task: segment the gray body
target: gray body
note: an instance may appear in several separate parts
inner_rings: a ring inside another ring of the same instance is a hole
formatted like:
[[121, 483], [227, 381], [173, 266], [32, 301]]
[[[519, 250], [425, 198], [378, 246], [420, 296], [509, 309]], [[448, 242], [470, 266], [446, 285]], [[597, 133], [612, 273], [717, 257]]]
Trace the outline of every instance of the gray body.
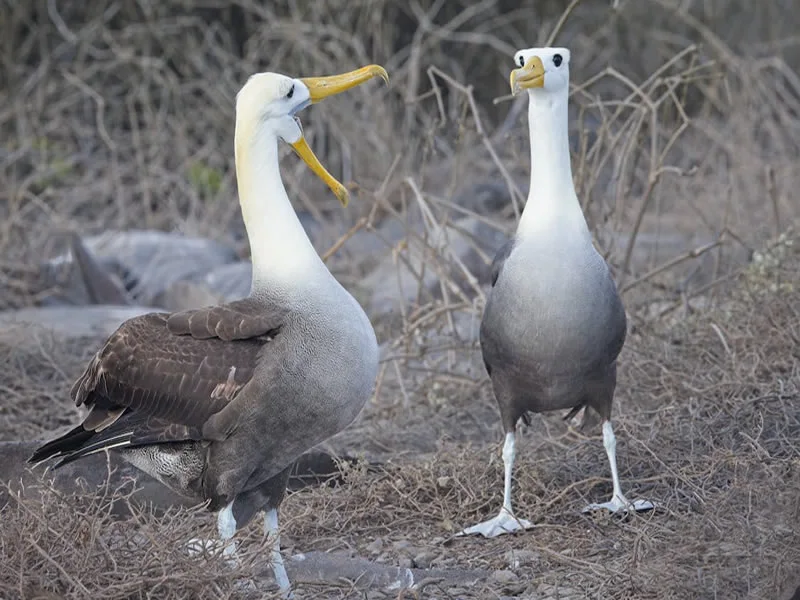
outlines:
[[200, 501], [210, 500], [211, 511], [232, 503], [237, 526], [242, 527], [258, 510], [276, 508], [282, 499], [292, 465], [301, 454], [345, 428], [355, 418], [370, 395], [377, 371], [377, 346], [371, 324], [353, 298], [332, 279], [305, 286], [304, 294], [291, 297], [264, 294], [224, 305], [172, 314], [154, 313], [128, 320], [111, 336], [73, 387], [73, 399], [91, 409], [83, 424], [39, 449], [30, 460], [37, 461], [60, 455], [60, 465], [106, 448], [116, 448], [129, 462], [177, 492]]
[[480, 328], [481, 347], [485, 365], [490, 376], [505, 430], [512, 432], [518, 420], [528, 412], [539, 412], [588, 406], [597, 411], [603, 419], [609, 419], [616, 380], [616, 359], [624, 343], [626, 332], [625, 312], [606, 263], [589, 242], [582, 244], [567, 237], [561, 244], [549, 236], [542, 238], [514, 239], [499, 251], [492, 266], [492, 287]]

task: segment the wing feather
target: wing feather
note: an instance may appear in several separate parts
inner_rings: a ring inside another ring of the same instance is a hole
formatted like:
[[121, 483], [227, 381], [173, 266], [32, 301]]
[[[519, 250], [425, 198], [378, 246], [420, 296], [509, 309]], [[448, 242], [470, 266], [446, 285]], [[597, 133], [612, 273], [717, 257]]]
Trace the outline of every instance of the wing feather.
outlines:
[[179, 335], [190, 335], [195, 338], [200, 339], [218, 338], [224, 341], [248, 339], [270, 334], [276, 327], [276, 322], [282, 321], [273, 314], [265, 314], [261, 311], [259, 301], [253, 298], [245, 298], [228, 304], [178, 312], [169, 316], [167, 323], [170, 332]]
[[72, 387], [71, 394], [77, 406], [86, 405], [90, 410], [82, 425], [37, 450], [31, 460], [37, 462], [55, 455], [64, 457], [59, 465], [111, 446], [148, 444], [202, 439], [203, 424], [232, 401], [253, 376], [262, 348], [278, 333], [283, 315], [265, 311], [264, 306], [249, 299], [226, 305], [174, 314], [152, 313], [131, 319], [122, 324], [95, 356]]

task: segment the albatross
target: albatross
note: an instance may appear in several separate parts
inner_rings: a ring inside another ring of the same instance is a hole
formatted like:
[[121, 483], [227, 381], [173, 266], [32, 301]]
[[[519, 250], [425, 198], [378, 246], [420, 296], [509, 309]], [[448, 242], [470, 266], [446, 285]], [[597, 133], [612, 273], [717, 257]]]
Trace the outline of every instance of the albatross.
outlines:
[[613, 497], [606, 503], [589, 505], [585, 510], [607, 509], [612, 512], [653, 508], [645, 501], [630, 502], [621, 490], [616, 461], [616, 442], [610, 418], [616, 382], [616, 361], [626, 338], [626, 314], [606, 262], [594, 248], [591, 235], [573, 185], [568, 140], [569, 49], [563, 48], [531, 48], [518, 51], [513, 59], [519, 67], [510, 73], [511, 93], [528, 92], [531, 157], [531, 184], [528, 198], [514, 237], [500, 249], [491, 266], [491, 288], [480, 327], [481, 353], [489, 375], [505, 433], [502, 455], [504, 464], [504, 499], [498, 516], [463, 530], [459, 535], [480, 534], [488, 538], [533, 527], [530, 521], [516, 517], [512, 509], [511, 490], [517, 424], [520, 418], [528, 422], [529, 413], [571, 409], [568, 419], [586, 406], [599, 414], [613, 482]]
[[91, 360], [70, 391], [74, 401], [90, 410], [79, 426], [37, 449], [29, 461], [38, 463], [57, 456], [57, 466], [111, 448], [136, 467], [183, 495], [206, 502], [218, 515], [218, 534], [228, 555], [235, 554], [234, 532], [263, 510], [265, 532], [273, 537], [271, 554], [273, 573], [284, 596], [291, 597], [291, 587], [280, 554], [277, 511], [294, 461], [306, 451], [350, 425], [371, 394], [377, 373], [378, 349], [374, 330], [362, 307], [333, 277], [311, 244], [289, 200], [279, 171], [279, 139], [289, 143], [315, 174], [321, 178], [345, 207], [349, 192], [320, 163], [305, 140], [296, 113], [311, 104], [379, 76], [388, 83], [387, 71], [375, 64], [342, 75], [297, 79], [275, 73], [254, 74], [236, 97], [235, 156], [240, 205], [250, 244], [253, 269], [251, 294], [247, 298], [226, 304], [175, 313], [151, 313], [125, 321]]

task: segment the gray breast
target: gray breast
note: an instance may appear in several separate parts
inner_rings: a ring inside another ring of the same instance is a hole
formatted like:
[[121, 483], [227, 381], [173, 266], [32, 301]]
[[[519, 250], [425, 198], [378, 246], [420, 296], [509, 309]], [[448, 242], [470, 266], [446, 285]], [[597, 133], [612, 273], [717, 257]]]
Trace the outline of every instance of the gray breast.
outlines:
[[242, 409], [250, 415], [246, 423], [242, 424], [235, 444], [261, 457], [249, 478], [246, 489], [251, 488], [274, 476], [306, 450], [336, 434], [352, 422], [369, 398], [377, 372], [378, 352], [374, 332], [365, 314], [349, 295], [336, 298], [324, 306], [300, 307], [289, 319], [264, 355], [264, 362], [255, 375], [263, 389], [262, 398], [254, 398], [255, 405]]
[[529, 375], [531, 383], [546, 384], [547, 378], [566, 378], [587, 377], [613, 364], [624, 342], [625, 330], [625, 313], [604, 259], [590, 246], [579, 249], [560, 248], [534, 242], [516, 247], [505, 262], [488, 301], [481, 328], [481, 340], [484, 357], [490, 368], [513, 369]]

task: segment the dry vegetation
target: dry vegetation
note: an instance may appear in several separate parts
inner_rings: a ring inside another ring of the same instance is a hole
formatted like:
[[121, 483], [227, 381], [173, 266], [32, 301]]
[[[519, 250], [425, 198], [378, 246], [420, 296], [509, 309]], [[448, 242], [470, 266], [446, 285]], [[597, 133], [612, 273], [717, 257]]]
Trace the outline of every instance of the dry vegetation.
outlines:
[[[0, 309], [36, 304], [43, 290], [34, 283], [40, 259], [59, 250], [59, 232], [153, 227], [204, 235], [232, 244], [242, 242], [231, 151], [233, 96], [249, 73], [264, 69], [302, 75], [340, 72], [373, 61], [388, 68], [391, 88], [368, 85], [302, 114], [308, 141], [333, 173], [358, 184], [347, 212], [290, 156], [282, 166], [292, 199], [322, 228], [315, 241], [322, 253], [354, 225], [381, 238], [391, 222], [406, 228], [402, 240], [386, 239], [384, 255], [419, 281], [416, 295], [391, 315], [373, 315], [386, 354], [375, 397], [356, 424], [337, 440], [338, 447], [387, 463], [377, 472], [350, 468], [344, 485], [292, 493], [283, 507], [286, 554], [318, 549], [360, 555], [386, 564], [487, 571], [491, 577], [473, 587], [432, 579], [418, 595], [427, 598], [787, 598], [800, 579], [800, 251], [797, 155], [800, 151], [800, 23], [790, 1], [688, 0], [599, 1], [564, 2], [458, 1], [205, 2], [191, 10], [184, 2], [0, 2]], [[554, 415], [535, 419], [521, 443], [515, 492], [520, 511], [539, 526], [528, 535], [492, 540], [450, 540], [453, 530], [495, 512], [500, 499], [499, 424], [473, 337], [486, 290], [481, 285], [489, 255], [476, 243], [477, 261], [466, 263], [450, 242], [468, 217], [508, 234], [527, 191], [527, 130], [523, 103], [505, 98], [510, 57], [516, 49], [553, 40], [572, 49], [572, 135], [576, 183], [597, 239], [616, 271], [634, 325], [622, 357], [617, 406], [620, 468], [631, 495], [659, 501], [661, 509], [626, 521], [586, 519], [578, 509], [610, 492], [607, 464], [596, 431], [575, 432]], [[0, 598], [221, 598], [253, 592], [239, 579], [248, 569], [232, 570], [216, 559], [189, 559], [173, 541], [214, 531], [210, 516], [185, 510], [159, 515], [133, 508], [134, 518], [119, 521], [109, 512], [110, 499], [126, 491], [71, 498], [44, 489], [42, 502], [11, 503], [0, 512]], [[65, 391], [99, 340], [67, 341], [43, 337], [38, 346], [17, 344], [4, 335], [0, 379], [0, 440], [32, 439], [69, 424], [76, 414]], [[362, 282], [381, 257], [361, 256], [347, 239], [328, 260], [334, 272], [361, 297], [369, 296]], [[359, 591], [342, 585], [298, 585], [299, 598], [411, 598], [412, 592]], [[247, 546], [254, 560], [265, 550], [256, 527]], [[490, 192], [476, 201], [476, 184]]]

